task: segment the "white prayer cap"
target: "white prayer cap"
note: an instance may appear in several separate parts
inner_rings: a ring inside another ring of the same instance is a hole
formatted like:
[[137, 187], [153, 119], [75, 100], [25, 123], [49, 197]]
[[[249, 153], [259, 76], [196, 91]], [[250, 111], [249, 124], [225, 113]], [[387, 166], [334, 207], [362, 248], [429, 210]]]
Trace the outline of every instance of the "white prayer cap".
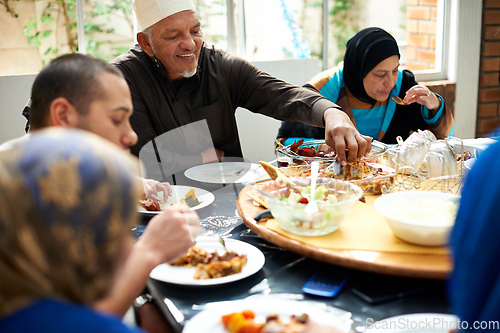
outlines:
[[189, 10], [196, 11], [192, 0], [133, 0], [133, 5], [139, 25], [140, 30], [143, 31], [153, 25], [167, 17], [182, 11]]

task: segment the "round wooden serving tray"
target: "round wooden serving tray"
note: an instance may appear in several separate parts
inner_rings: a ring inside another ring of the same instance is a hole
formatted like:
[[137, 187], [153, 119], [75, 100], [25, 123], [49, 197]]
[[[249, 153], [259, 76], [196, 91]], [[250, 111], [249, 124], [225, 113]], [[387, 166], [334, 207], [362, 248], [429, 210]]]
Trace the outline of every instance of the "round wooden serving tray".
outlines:
[[254, 205], [253, 200], [246, 194], [252, 189], [245, 187], [239, 194], [237, 202], [239, 212], [245, 224], [253, 231], [264, 239], [276, 245], [288, 250], [310, 258], [328, 263], [355, 269], [384, 274], [418, 278], [443, 279], [447, 278], [452, 268], [452, 264], [449, 255], [421, 254], [410, 254], [369, 251], [347, 250], [336, 250], [320, 248], [306, 244], [278, 233], [266, 227], [264, 222], [257, 223], [253, 217], [264, 208]]

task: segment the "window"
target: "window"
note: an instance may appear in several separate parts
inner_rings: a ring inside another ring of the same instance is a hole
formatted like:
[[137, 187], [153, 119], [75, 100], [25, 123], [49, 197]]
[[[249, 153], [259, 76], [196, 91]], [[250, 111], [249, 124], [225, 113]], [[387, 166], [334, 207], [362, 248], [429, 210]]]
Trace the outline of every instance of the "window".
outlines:
[[[337, 64], [342, 59], [346, 43], [357, 31], [370, 26], [378, 26], [390, 32], [396, 39], [400, 47], [402, 67], [412, 70], [416, 75], [418, 80], [430, 80], [445, 79], [447, 75], [445, 64], [449, 42], [448, 33], [450, 0], [417, 0], [413, 1], [401, 0], [325, 0], [321, 1], [301, 0], [237, 0], [224, 2], [230, 15], [225, 14], [227, 31], [224, 35], [223, 24], [216, 27], [209, 21], [202, 20], [206, 39], [217, 46], [239, 55], [251, 61], [263, 61], [293, 59], [314, 57], [322, 59], [324, 69]], [[198, 0], [210, 7], [222, 2], [211, 0]], [[219, 40], [211, 40], [211, 35], [220, 36]], [[218, 29], [218, 33], [213, 34], [213, 28]]]
[[[215, 46], [246, 58], [251, 61], [263, 61], [308, 58], [322, 59], [322, 68], [327, 68], [337, 64], [342, 59], [346, 41], [359, 30], [368, 26], [380, 26], [393, 34], [398, 41], [402, 55], [401, 64], [416, 73], [418, 80], [444, 79], [447, 74], [445, 63], [448, 42], [447, 33], [450, 0], [289, 0], [194, 0], [202, 22], [205, 40]], [[48, 61], [59, 54], [78, 51], [94, 55], [109, 61], [133, 45], [135, 36], [131, 0], [26, 0], [22, 2], [0, 1], [0, 28], [4, 33], [0, 45], [0, 54], [3, 60], [0, 65], [0, 75], [35, 73]], [[84, 23], [77, 26], [77, 12]], [[79, 3], [84, 10], [76, 10]]]

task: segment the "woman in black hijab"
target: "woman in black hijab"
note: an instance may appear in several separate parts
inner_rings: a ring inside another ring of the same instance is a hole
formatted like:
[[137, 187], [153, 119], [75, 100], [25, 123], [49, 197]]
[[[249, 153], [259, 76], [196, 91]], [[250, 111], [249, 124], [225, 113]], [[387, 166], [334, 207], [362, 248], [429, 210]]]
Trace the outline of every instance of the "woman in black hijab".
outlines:
[[[324, 96], [341, 106], [356, 126], [360, 133], [389, 144], [396, 143], [396, 137], [401, 136], [404, 140], [414, 131], [428, 129], [434, 133], [437, 138], [443, 138], [453, 134], [453, 117], [451, 113], [446, 107], [442, 97], [432, 92], [426, 87], [417, 83], [412, 72], [399, 69], [399, 51], [396, 41], [391, 35], [381, 28], [371, 27], [362, 30], [347, 42], [344, 60], [335, 67], [318, 74], [308, 82], [305, 86], [318, 91]], [[278, 138], [290, 138], [281, 142], [288, 144], [299, 138], [309, 138], [324, 139], [324, 129], [291, 122], [283, 122], [278, 134]], [[389, 97], [398, 96], [408, 105], [398, 105]]]

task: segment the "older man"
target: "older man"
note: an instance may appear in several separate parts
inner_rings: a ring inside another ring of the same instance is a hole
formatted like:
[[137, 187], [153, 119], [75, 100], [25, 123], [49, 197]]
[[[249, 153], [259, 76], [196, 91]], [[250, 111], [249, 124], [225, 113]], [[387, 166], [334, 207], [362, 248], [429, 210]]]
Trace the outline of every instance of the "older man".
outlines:
[[[349, 159], [353, 160], [367, 154], [371, 146], [371, 138], [361, 135], [340, 107], [315, 92], [288, 84], [259, 70], [249, 62], [209, 46], [203, 41], [201, 25], [191, 0], [134, 0], [134, 7], [142, 32], [137, 33], [138, 45], [112, 62], [121, 69], [130, 87], [134, 108], [131, 123], [138, 136], [138, 142], [131, 150], [137, 156], [141, 148], [152, 139], [175, 128], [200, 120], [206, 119], [218, 156], [242, 157], [234, 111], [239, 107], [284, 120], [300, 121], [315, 126], [326, 127], [326, 142], [339, 153], [339, 160], [345, 161], [345, 149], [349, 150]], [[201, 151], [198, 162], [202, 162]]]

